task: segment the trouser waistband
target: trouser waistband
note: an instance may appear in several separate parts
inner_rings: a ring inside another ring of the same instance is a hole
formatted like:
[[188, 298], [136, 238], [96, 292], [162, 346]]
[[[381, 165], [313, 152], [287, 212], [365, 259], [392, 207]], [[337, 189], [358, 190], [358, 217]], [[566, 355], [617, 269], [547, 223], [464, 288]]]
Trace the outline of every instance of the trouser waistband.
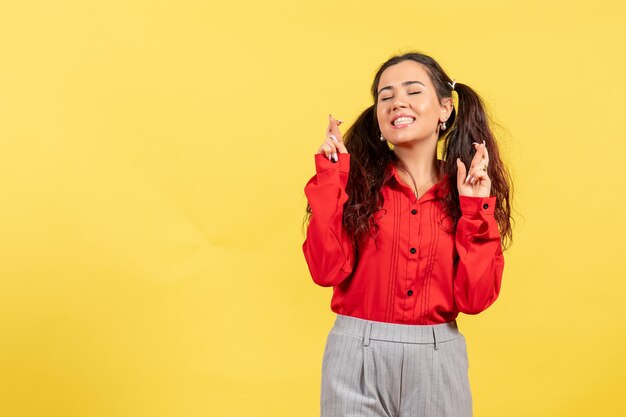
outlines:
[[426, 325], [413, 325], [374, 321], [364, 319], [345, 315], [337, 314], [333, 329], [338, 332], [363, 338], [364, 345], [369, 345], [369, 340], [378, 340], [405, 343], [434, 343], [435, 349], [437, 349], [437, 343], [443, 342], [454, 339], [460, 335], [456, 320], [445, 323]]

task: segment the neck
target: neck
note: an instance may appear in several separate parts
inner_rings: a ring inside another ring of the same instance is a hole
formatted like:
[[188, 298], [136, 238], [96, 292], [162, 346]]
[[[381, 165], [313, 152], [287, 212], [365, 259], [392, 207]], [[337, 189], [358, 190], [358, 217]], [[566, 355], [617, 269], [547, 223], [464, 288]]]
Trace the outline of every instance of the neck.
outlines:
[[409, 168], [418, 186], [432, 180], [436, 183], [440, 174], [439, 163], [437, 157], [437, 141], [428, 140], [428, 141], [413, 142], [410, 146], [394, 146], [394, 152], [398, 158]]

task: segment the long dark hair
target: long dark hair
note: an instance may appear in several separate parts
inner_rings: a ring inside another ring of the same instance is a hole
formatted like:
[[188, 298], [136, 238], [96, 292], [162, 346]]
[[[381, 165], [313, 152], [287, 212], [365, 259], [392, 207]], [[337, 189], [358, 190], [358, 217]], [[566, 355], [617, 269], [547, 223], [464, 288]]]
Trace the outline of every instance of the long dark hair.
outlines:
[[[377, 119], [378, 87], [379, 80], [384, 70], [391, 66], [407, 60], [412, 60], [424, 66], [435, 88], [439, 101], [452, 97], [451, 85], [453, 81], [433, 58], [418, 52], [411, 52], [389, 58], [377, 71], [371, 89], [374, 104], [363, 111], [344, 135], [344, 143], [350, 155], [350, 169], [346, 191], [349, 197], [344, 206], [343, 223], [346, 231], [358, 247], [371, 231], [372, 225], [377, 232], [379, 226], [373, 222], [373, 214], [382, 207], [383, 201], [380, 190], [389, 173], [387, 168], [390, 161], [403, 169], [409, 171], [386, 142], [379, 139], [381, 134]], [[439, 130], [438, 142], [443, 140], [443, 168], [442, 175], [448, 174], [448, 181], [443, 188], [447, 191], [441, 194], [444, 213], [453, 220], [453, 230], [455, 230], [461, 214], [457, 184], [457, 170], [456, 159], [460, 158], [468, 169], [475, 153], [473, 142], [485, 143], [489, 153], [488, 175], [491, 181], [491, 195], [496, 197], [495, 217], [499, 227], [503, 249], [506, 250], [512, 242], [510, 195], [512, 191], [512, 183], [508, 172], [500, 157], [498, 146], [490, 127], [490, 122], [481, 98], [475, 91], [465, 84], [456, 82], [454, 88], [458, 95], [459, 113], [454, 108], [446, 122], [450, 128], [445, 131]], [[311, 206], [307, 204], [304, 223], [306, 224], [312, 213]]]

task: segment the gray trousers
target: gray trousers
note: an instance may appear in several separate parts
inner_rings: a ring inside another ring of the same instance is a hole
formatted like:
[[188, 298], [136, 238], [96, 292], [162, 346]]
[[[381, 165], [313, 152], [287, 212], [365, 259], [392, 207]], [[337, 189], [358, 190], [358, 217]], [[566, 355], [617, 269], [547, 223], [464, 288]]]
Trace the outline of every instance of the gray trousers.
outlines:
[[409, 325], [372, 321], [338, 314], [334, 324], [328, 335], [323, 356], [321, 390], [321, 417], [472, 417], [472, 400], [468, 376], [468, 362], [465, 337], [458, 329], [456, 321], [431, 325]]

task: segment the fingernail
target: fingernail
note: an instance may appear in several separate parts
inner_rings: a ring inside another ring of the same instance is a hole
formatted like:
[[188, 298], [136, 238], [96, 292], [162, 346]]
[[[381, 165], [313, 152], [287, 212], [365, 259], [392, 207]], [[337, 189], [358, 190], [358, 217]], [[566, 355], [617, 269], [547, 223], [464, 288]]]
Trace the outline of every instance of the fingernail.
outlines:
[[470, 175], [468, 174], [464, 182], [467, 183], [468, 179], [469, 179]]
[[338, 161], [338, 158], [337, 153], [333, 153], [333, 158], [336, 160], [334, 161]]
[[332, 161], [332, 156], [330, 153], [328, 156], [329, 161]]
[[337, 138], [335, 136], [331, 134], [330, 136], [331, 140], [335, 141], [333, 142], [338, 142]]

